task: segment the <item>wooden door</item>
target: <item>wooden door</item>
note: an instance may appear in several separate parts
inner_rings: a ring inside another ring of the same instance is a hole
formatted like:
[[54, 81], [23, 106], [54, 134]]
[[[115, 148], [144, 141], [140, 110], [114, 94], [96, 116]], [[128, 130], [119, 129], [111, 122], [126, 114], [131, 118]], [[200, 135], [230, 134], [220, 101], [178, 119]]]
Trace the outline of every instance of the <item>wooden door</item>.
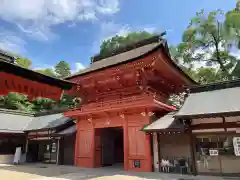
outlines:
[[101, 129], [95, 129], [95, 167], [101, 167], [102, 165], [102, 153], [101, 138]]
[[109, 129], [105, 129], [107, 130], [103, 130], [101, 135], [102, 151], [102, 165], [104, 166], [108, 166], [114, 164], [114, 141], [113, 141], [114, 139], [112, 131]]

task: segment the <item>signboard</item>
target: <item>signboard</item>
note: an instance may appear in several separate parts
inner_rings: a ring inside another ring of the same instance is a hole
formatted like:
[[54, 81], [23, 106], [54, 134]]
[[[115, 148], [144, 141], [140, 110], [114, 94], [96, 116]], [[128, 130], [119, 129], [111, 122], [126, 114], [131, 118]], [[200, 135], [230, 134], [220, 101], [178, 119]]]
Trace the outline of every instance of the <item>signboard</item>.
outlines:
[[134, 160], [134, 168], [140, 168], [140, 160]]
[[55, 153], [56, 151], [56, 143], [52, 143], [52, 153]]
[[240, 156], [240, 137], [233, 137], [233, 140], [234, 152], [236, 156]]
[[218, 156], [219, 155], [219, 151], [216, 149], [210, 149], [209, 151], [209, 155], [212, 156]]

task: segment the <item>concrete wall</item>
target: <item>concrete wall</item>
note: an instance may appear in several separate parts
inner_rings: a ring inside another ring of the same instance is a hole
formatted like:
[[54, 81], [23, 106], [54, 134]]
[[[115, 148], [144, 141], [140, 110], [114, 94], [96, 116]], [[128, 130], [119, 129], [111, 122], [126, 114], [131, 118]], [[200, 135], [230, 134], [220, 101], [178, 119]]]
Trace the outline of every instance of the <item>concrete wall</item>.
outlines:
[[[0, 155], [0, 164], [13, 164], [14, 156], [14, 154], [10, 154], [6, 155]], [[26, 161], [26, 155], [24, 154], [21, 155], [20, 163], [25, 163]]]
[[[169, 160], [182, 157], [189, 158], [191, 157], [190, 144], [190, 140], [188, 136], [189, 135], [183, 134], [163, 135], [161, 134], [159, 137], [159, 142], [157, 142], [157, 133], [153, 133], [153, 160], [154, 170], [155, 172], [159, 172], [159, 163], [159, 158], [162, 159], [162, 157]], [[158, 143], [160, 143], [160, 154], [157, 152], [159, 152], [158, 147]]]
[[174, 135], [160, 135], [160, 156], [163, 157], [167, 158], [167, 157], [171, 158], [172, 157], [179, 157], [183, 156], [187, 158], [189, 158], [191, 157], [190, 144], [190, 140], [188, 136], [189, 135], [181, 134], [178, 134]]

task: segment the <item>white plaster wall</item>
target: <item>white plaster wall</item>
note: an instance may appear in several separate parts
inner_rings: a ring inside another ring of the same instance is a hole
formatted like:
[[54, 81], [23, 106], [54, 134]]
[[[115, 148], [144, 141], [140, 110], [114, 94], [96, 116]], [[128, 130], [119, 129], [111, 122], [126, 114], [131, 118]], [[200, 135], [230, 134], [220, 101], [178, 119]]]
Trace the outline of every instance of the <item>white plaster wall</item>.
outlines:
[[12, 164], [13, 162], [14, 155], [0, 155], [0, 164]]

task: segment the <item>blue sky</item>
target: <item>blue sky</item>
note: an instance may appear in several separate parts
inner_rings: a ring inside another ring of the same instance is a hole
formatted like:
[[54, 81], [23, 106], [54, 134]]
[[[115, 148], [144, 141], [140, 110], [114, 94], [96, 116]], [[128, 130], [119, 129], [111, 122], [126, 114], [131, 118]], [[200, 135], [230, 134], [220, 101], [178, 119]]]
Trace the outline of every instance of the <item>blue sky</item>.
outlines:
[[53, 67], [59, 60], [65, 60], [69, 62], [74, 72], [75, 71], [89, 65], [90, 57], [97, 53], [100, 45], [103, 40], [108, 38], [117, 34], [124, 35], [129, 32], [145, 30], [151, 32], [160, 32], [166, 30], [169, 44], [176, 44], [180, 42], [182, 33], [185, 29], [189, 22], [190, 18], [194, 16], [196, 12], [203, 8], [207, 12], [219, 9], [227, 11], [235, 7], [236, 0], [140, 0], [0, 0], [0, 48], [18, 53], [33, 60], [33, 68], [46, 68]]

